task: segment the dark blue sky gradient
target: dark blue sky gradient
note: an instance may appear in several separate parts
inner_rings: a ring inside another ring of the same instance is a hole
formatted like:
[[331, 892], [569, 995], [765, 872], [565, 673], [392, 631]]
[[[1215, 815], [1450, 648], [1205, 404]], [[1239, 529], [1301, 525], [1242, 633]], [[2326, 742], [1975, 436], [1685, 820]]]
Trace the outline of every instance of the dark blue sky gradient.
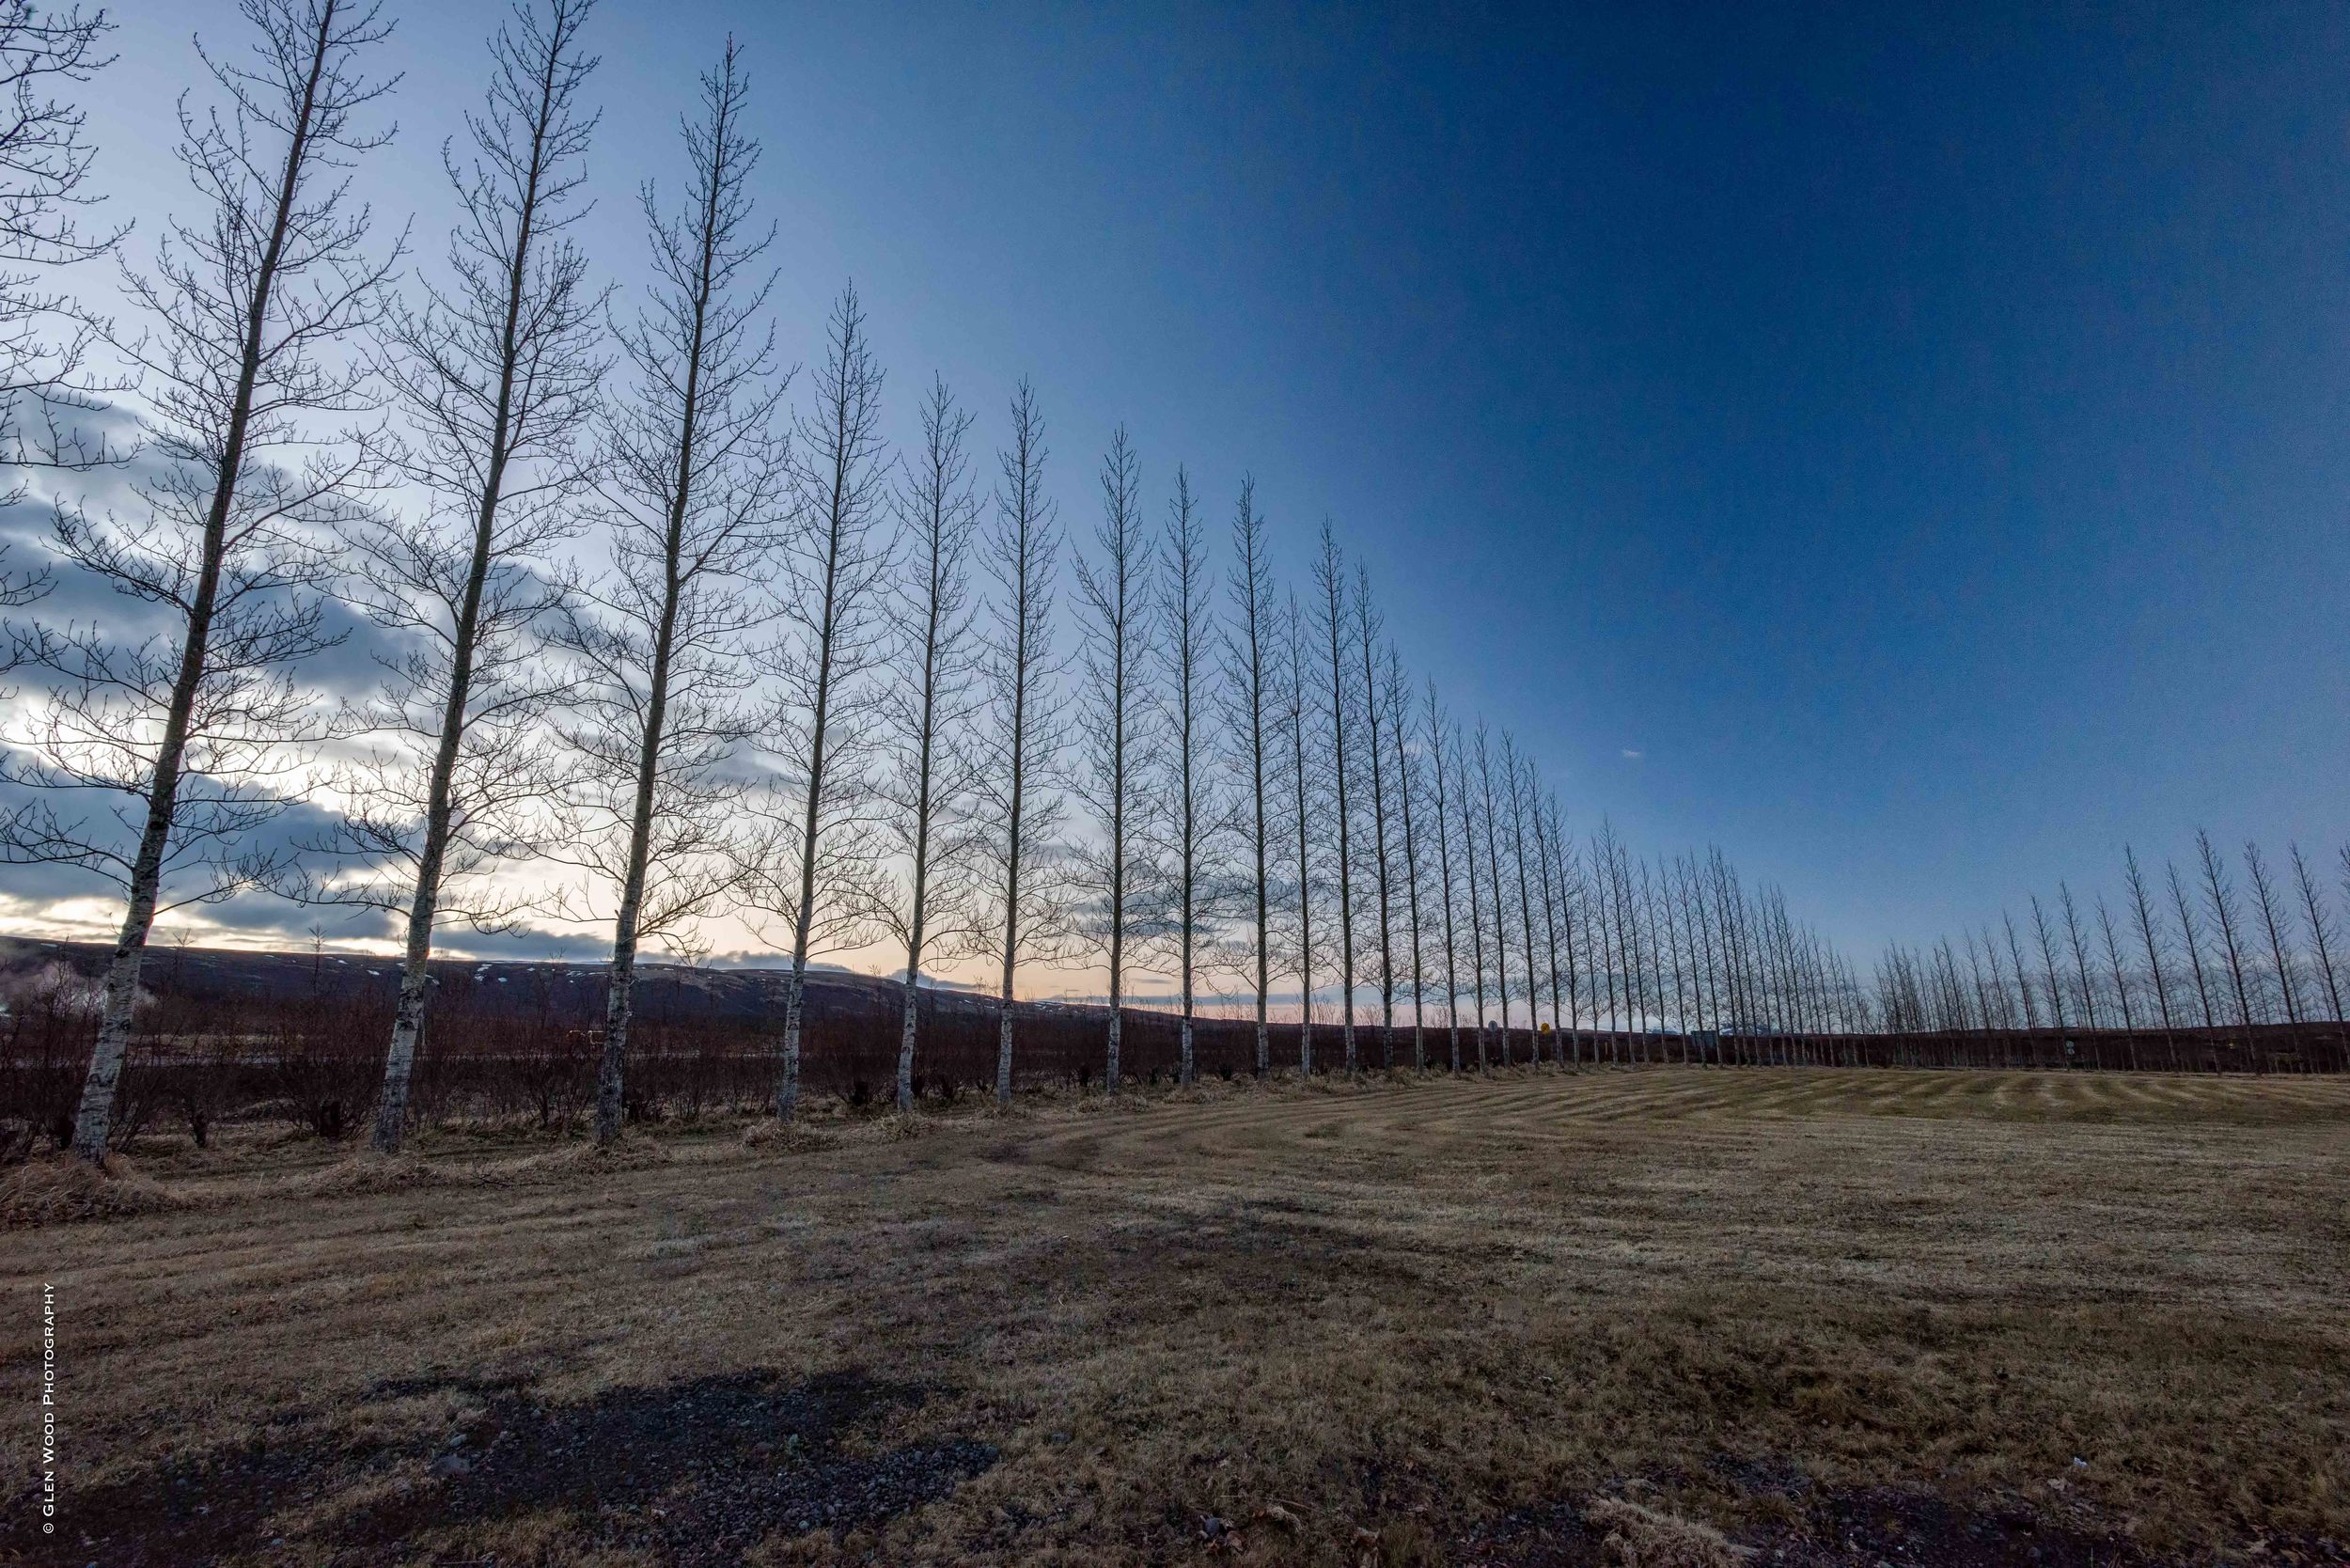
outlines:
[[[1607, 813], [1647, 850], [1714, 840], [1862, 951], [1981, 918], [2030, 888], [2110, 883], [2123, 839], [2177, 854], [2194, 828], [2328, 847], [2350, 829], [2343, 623], [2350, 547], [2350, 7], [1614, 8], [1583, 18], [1450, 7], [1404, 17], [1289, 10], [608, 4], [595, 23], [604, 58], [594, 246], [615, 278], [640, 275], [634, 182], [677, 172], [673, 118], [729, 25], [749, 44], [786, 341], [812, 358], [828, 298], [853, 274], [870, 307], [901, 420], [934, 368], [976, 405], [992, 446], [1010, 382], [1032, 374], [1053, 427], [1056, 488], [1073, 533], [1091, 523], [1094, 463], [1115, 421], [1133, 429], [1155, 496], [1181, 458], [1223, 516], [1243, 470], [1254, 471], [1294, 581], [1324, 514], [1367, 560], [1408, 659], [1530, 745], [1584, 827]], [[447, 220], [437, 143], [479, 94], [481, 10], [443, 3], [401, 7], [401, 146], [361, 172], [385, 212], [415, 210], [433, 258]], [[121, 86], [97, 133], [158, 135], [192, 24], [227, 38], [226, 5], [127, 7]], [[179, 189], [110, 148], [102, 172], [134, 212]]]

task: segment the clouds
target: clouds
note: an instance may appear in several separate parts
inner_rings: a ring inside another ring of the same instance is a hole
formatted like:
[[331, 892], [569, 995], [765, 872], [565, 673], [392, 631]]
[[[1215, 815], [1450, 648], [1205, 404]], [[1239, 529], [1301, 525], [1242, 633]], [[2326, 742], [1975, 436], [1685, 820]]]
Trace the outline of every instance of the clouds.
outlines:
[[[26, 783], [43, 759], [42, 741], [57, 704], [84, 692], [82, 661], [69, 655], [62, 669], [21, 663], [0, 684], [0, 821], [44, 809], [93, 851], [81, 865], [54, 862], [0, 866], [0, 923], [40, 934], [110, 940], [121, 916], [106, 856], [131, 857], [143, 810], [143, 759], [163, 721], [160, 698], [130, 687], [94, 688], [99, 703], [62, 756], [85, 777], [119, 778], [124, 785], [47, 789]], [[48, 413], [80, 437], [84, 449], [118, 453], [118, 461], [81, 471], [0, 466], [0, 545], [11, 579], [46, 569], [48, 591], [8, 614], [8, 628], [20, 638], [34, 628], [116, 651], [153, 645], [147, 664], [166, 669], [184, 623], [177, 608], [128, 591], [103, 573], [85, 568], [58, 546], [61, 522], [79, 517], [135, 549], [155, 546], [167, 557], [186, 536], [184, 519], [158, 512], [153, 494], [172, 475], [161, 445], [142, 440], [138, 416], [128, 403], [53, 408]], [[265, 777], [213, 781], [193, 774], [181, 790], [182, 800], [233, 795], [255, 802], [230, 849], [291, 872], [326, 870], [306, 850], [332, 838], [342, 813], [310, 774], [321, 747], [299, 745], [231, 750], [242, 764], [258, 761]], [[382, 914], [306, 905], [255, 891], [170, 913], [208, 890], [211, 877], [199, 855], [167, 870], [161, 903], [171, 922], [211, 938], [281, 942], [321, 925], [338, 941], [372, 944], [389, 933]], [[305, 589], [321, 618], [320, 646], [285, 670], [295, 684], [295, 709], [310, 711], [321, 734], [326, 716], [378, 685], [382, 661], [398, 657], [402, 642], [331, 594]]]
[[[131, 644], [177, 634], [178, 617], [169, 607], [145, 601], [62, 557], [55, 546], [60, 514], [79, 514], [136, 540], [155, 517], [149, 489], [168, 475], [168, 462], [152, 442], [142, 442], [138, 416], [128, 404], [110, 403], [88, 409], [55, 408], [55, 418], [71, 421], [91, 446], [124, 454], [119, 462], [76, 472], [0, 464], [0, 494], [15, 494], [14, 501], [0, 508], [0, 557], [12, 576], [47, 565], [55, 581], [45, 597], [10, 616], [19, 625], [34, 620], [54, 628], [95, 628], [113, 643]], [[382, 673], [381, 660], [397, 657], [406, 646], [405, 637], [384, 631], [342, 599], [320, 594], [322, 649], [301, 663], [298, 679], [324, 704], [353, 698], [374, 689]], [[17, 687], [39, 684], [22, 669], [13, 677]]]

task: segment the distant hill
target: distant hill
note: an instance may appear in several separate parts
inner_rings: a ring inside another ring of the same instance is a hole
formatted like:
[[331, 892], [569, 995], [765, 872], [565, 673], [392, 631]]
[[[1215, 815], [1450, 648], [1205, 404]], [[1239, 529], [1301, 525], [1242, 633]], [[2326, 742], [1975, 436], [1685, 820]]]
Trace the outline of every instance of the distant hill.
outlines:
[[[329, 992], [346, 996], [378, 991], [389, 1001], [402, 967], [399, 960], [348, 955], [274, 952], [160, 946], [148, 949], [141, 982], [147, 992], [190, 1001], [294, 1003]], [[601, 1011], [605, 991], [605, 965], [600, 962], [433, 960], [430, 968], [443, 995], [490, 1017], [548, 1011], [566, 1018], [588, 1018]], [[788, 971], [779, 966], [709, 968], [646, 961], [638, 965], [636, 1002], [639, 1013], [685, 1020], [744, 1023], [780, 1017]], [[902, 1007], [902, 982], [834, 969], [811, 968], [806, 1004], [814, 1017], [895, 1012]], [[112, 949], [96, 944], [0, 936], [0, 988], [57, 964], [93, 981], [101, 980]], [[994, 1000], [959, 988], [924, 986], [934, 1008], [948, 1011], [993, 1012]]]

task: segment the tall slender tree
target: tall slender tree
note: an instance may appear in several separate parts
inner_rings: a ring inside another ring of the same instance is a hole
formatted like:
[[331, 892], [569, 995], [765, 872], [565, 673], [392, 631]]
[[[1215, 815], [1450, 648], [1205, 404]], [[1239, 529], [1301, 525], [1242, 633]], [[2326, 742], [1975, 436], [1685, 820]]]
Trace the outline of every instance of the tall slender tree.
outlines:
[[[1612, 1062], [1621, 1045], [1613, 1037], [1617, 1021], [1620, 965], [1613, 949], [1612, 936], [1617, 928], [1612, 902], [1612, 855], [1609, 851], [1611, 826], [1604, 818], [1600, 832], [1593, 834], [1586, 847], [1593, 904], [1593, 925], [1596, 949], [1594, 969], [1604, 979], [1606, 990], [1606, 1052]], [[1724, 869], [1716, 862], [1716, 896], [1722, 903], [1726, 926], [1734, 913], [1733, 896], [1726, 881]]]
[[983, 735], [979, 791], [997, 952], [1001, 962], [995, 1090], [999, 1105], [1010, 1105], [1012, 1082], [1015, 988], [1020, 963], [1056, 949], [1059, 901], [1044, 860], [1062, 816], [1058, 786], [1065, 730], [1052, 638], [1056, 561], [1060, 541], [1055, 508], [1042, 487], [1047, 455], [1044, 424], [1031, 384], [1023, 380], [1012, 398], [1010, 445], [1000, 452], [995, 524], [985, 555], [999, 593], [983, 654], [990, 714]]
[[2167, 883], [2189, 962], [2191, 978], [2194, 981], [2203, 1026], [2207, 1030], [2216, 1027], [2216, 1015], [2203, 963], [2198, 925], [2188, 895], [2175, 864], [2166, 863]]
[[671, 216], [649, 184], [641, 194], [656, 280], [637, 321], [616, 334], [635, 374], [631, 397], [610, 404], [601, 440], [611, 460], [603, 476], [601, 514], [615, 557], [604, 576], [580, 586], [558, 639], [585, 667], [566, 737], [582, 759], [561, 854], [618, 890], [594, 1128], [599, 1145], [619, 1137], [639, 944], [667, 938], [741, 887], [744, 860], [727, 829], [743, 792], [736, 755], [754, 730], [745, 700], [751, 639], [763, 619], [753, 588], [769, 558], [787, 478], [775, 416], [789, 378], [776, 365], [772, 331], [760, 326], [767, 279], [758, 272], [769, 236], [756, 228], [747, 187], [760, 150], [743, 125], [748, 93], [738, 47], [729, 38], [717, 66], [701, 77], [701, 116], [682, 124], [689, 181], [682, 210]]
[[2062, 988], [2059, 977], [2054, 935], [2037, 894], [2030, 897], [2033, 927], [2042, 960], [2046, 999], [2054, 1026], [2060, 1032], [2069, 1029]]
[[[1152, 638], [1151, 550], [1140, 509], [1138, 461], [1122, 425], [1115, 431], [1100, 474], [1103, 508], [1092, 557], [1079, 553], [1075, 565], [1081, 622], [1079, 656], [1081, 718], [1076, 789], [1099, 836], [1074, 855], [1083, 937], [1105, 960], [1108, 984], [1104, 1085], [1113, 1094], [1120, 1086], [1121, 1028], [1129, 937], [1149, 930], [1152, 915], [1145, 901], [1151, 878], [1142, 847], [1145, 772], [1142, 760], [1158, 738], [1148, 733], [1145, 688]], [[1189, 1082], [1187, 1027], [1183, 1080]]]
[[881, 692], [871, 677], [889, 651], [890, 476], [881, 421], [884, 373], [873, 358], [861, 303], [853, 285], [843, 290], [829, 317], [825, 358], [811, 381], [807, 404], [795, 420], [791, 509], [785, 534], [779, 609], [787, 632], [764, 660], [777, 688], [769, 749], [784, 762], [784, 789], [796, 812], [781, 818], [781, 854], [770, 854], [763, 905], [788, 922], [792, 935], [774, 1111], [787, 1121], [797, 1111], [807, 964], [821, 943], [851, 945], [867, 937], [877, 854], [874, 745]]
[[1987, 922], [1982, 930], [1982, 940], [1990, 972], [1990, 981], [2001, 1027], [2013, 1030], [2020, 1015], [2013, 997], [2007, 989], [2005, 975], [2000, 965], [2000, 951]]
[[1223, 865], [1230, 817], [1214, 772], [1209, 721], [1214, 691], [1212, 660], [1221, 636], [1214, 613], [1214, 583], [1206, 532], [1184, 470], [1179, 466], [1160, 553], [1157, 608], [1159, 671], [1153, 687], [1164, 745], [1156, 749], [1154, 834], [1168, 880], [1163, 927], [1173, 951], [1180, 996], [1179, 1080], [1187, 1086], [1196, 1076], [1195, 1031], [1198, 973], [1228, 915], [1231, 891]]
[[602, 334], [604, 298], [569, 230], [583, 212], [584, 158], [598, 118], [579, 100], [597, 61], [580, 47], [590, 0], [518, 5], [491, 41], [492, 77], [485, 112], [466, 117], [473, 158], [444, 157], [460, 206], [444, 284], [429, 287], [423, 304], [392, 316], [384, 371], [409, 431], [401, 466], [427, 504], [413, 513], [390, 514], [360, 533], [359, 598], [378, 624], [404, 635], [412, 651], [391, 666], [365, 722], [393, 748], [354, 772], [344, 790], [362, 801], [345, 819], [337, 847], [371, 868], [366, 880], [339, 884], [342, 895], [404, 915], [404, 961], [374, 1130], [375, 1147], [389, 1152], [403, 1139], [409, 1082], [431, 999], [430, 964], [437, 925], [451, 916], [491, 930], [511, 921], [514, 895], [456, 887], [529, 850], [538, 810], [556, 787], [556, 768], [542, 725], [564, 687], [547, 677], [543, 635], [562, 600], [547, 571], [553, 550], [578, 530], [577, 502], [592, 473], [584, 441], [607, 366]]
[[2303, 1019], [2296, 971], [2297, 964], [2290, 943], [2290, 916], [2283, 891], [2272, 876], [2256, 842], [2248, 841], [2245, 847], [2246, 870], [2252, 891], [2252, 909], [2259, 917], [2260, 933], [2269, 948], [2271, 971], [2287, 1025], [2297, 1029]]
[[2245, 942], [2239, 929], [2244, 921], [2235, 891], [2221, 858], [2204, 830], [2198, 829], [2197, 845], [2205, 907], [2219, 936], [2236, 1002], [2239, 1025], [2248, 1029], [2254, 1021], [2254, 1011], [2246, 976]]
[[1510, 820], [1510, 851], [1518, 899], [1522, 955], [1527, 986], [1530, 1058], [1540, 1064], [1538, 960], [1535, 953], [1538, 936], [1529, 880], [1530, 858], [1527, 831], [1528, 803], [1526, 792], [1526, 760], [1517, 752], [1512, 736], [1503, 732], [1501, 762], [1505, 802]]
[[2104, 947], [2115, 1006], [2121, 1011], [2123, 1029], [2134, 1035], [2136, 1031], [2136, 1011], [2132, 1001], [2130, 985], [2115, 922], [2106, 900], [2101, 894], [2096, 901], [2097, 924]]
[[1349, 675], [1344, 647], [1349, 635], [1350, 611], [1343, 560], [1330, 525], [1324, 521], [1313, 570], [1318, 635], [1327, 650], [1326, 678], [1322, 690], [1330, 722], [1330, 776], [1335, 790], [1336, 874], [1340, 930], [1340, 1027], [1344, 1068], [1351, 1075], [1360, 1069], [1355, 1026], [1356, 979], [1349, 781], [1355, 768], [1349, 743]]
[[1504, 1066], [1511, 1065], [1509, 940], [1500, 861], [1500, 823], [1494, 785], [1494, 760], [1486, 724], [1480, 719], [1477, 727], [1474, 762], [1478, 785], [1477, 812], [1482, 829], [1493, 915], [1496, 1004], [1499, 1014], [1501, 1059]]
[[974, 891], [970, 821], [972, 778], [967, 728], [972, 718], [976, 675], [969, 572], [978, 516], [965, 447], [972, 417], [957, 406], [943, 379], [936, 378], [921, 407], [919, 435], [895, 502], [905, 548], [889, 608], [897, 650], [884, 704], [890, 756], [879, 780], [889, 850], [904, 862], [904, 879], [884, 879], [878, 918], [905, 947], [906, 959], [897, 1075], [897, 1101], [901, 1113], [912, 1111], [922, 966], [932, 943], [969, 933]]
[[1241, 780], [1245, 802], [1241, 829], [1250, 870], [1253, 933], [1255, 1064], [1260, 1078], [1271, 1071], [1268, 1005], [1271, 962], [1271, 891], [1274, 823], [1270, 792], [1276, 783], [1279, 686], [1277, 662], [1278, 625], [1263, 517], [1256, 508], [1253, 479], [1244, 477], [1232, 524], [1232, 561], [1228, 581], [1230, 613], [1222, 624], [1224, 732], [1230, 744], [1232, 769]]
[[1103, 519], [1095, 526], [1093, 557], [1076, 554], [1076, 600], [1079, 604], [1079, 760], [1076, 790], [1100, 837], [1075, 852], [1074, 871], [1079, 879], [1079, 935], [1104, 959], [1109, 974], [1109, 1023], [1103, 1085], [1117, 1094], [1131, 940], [1154, 930], [1154, 871], [1145, 852], [1145, 760], [1157, 747], [1147, 696], [1154, 593], [1150, 543], [1142, 520], [1142, 474], [1125, 426], [1118, 426], [1103, 462]]
[[1314, 876], [1309, 826], [1314, 791], [1308, 734], [1308, 714], [1313, 703], [1305, 620], [1293, 593], [1287, 601], [1282, 641], [1285, 678], [1282, 698], [1296, 840], [1295, 872], [1296, 959], [1300, 987], [1299, 1064], [1301, 1074], [1310, 1077], [1313, 1071], [1314, 938], [1313, 933]]
[[1444, 947], [1445, 986], [1450, 1071], [1458, 1074], [1464, 1068], [1458, 1012], [1461, 992], [1456, 917], [1458, 902], [1452, 858], [1457, 790], [1449, 786], [1450, 746], [1448, 725], [1432, 678], [1425, 685], [1423, 714], [1435, 815], [1434, 834], [1437, 854], [1437, 894]]
[[2316, 881], [2296, 843], [2289, 847], [2294, 868], [2295, 886], [2307, 924], [2320, 984], [2324, 987], [2332, 1021], [2339, 1023], [2344, 1021], [2341, 984], [2334, 953], [2340, 938]]
[[[1685, 927], [1694, 933], [1697, 949], [1700, 1027], [1713, 1037], [1701, 1044], [1701, 1051], [1711, 1049], [1715, 1065], [1721, 1063], [1722, 996], [1718, 965], [1719, 954], [1694, 854], [1679, 858], [1677, 869]], [[1573, 975], [1570, 971], [1570, 1016], [1574, 1010]]]
[[1457, 725], [1449, 738], [1453, 760], [1452, 774], [1460, 797], [1458, 815], [1464, 851], [1465, 911], [1469, 929], [1471, 967], [1470, 987], [1474, 1010], [1478, 1070], [1482, 1073], [1490, 1069], [1486, 1012], [1484, 920], [1480, 911], [1482, 887], [1478, 869], [1478, 822], [1467, 755]]
[[1395, 758], [1396, 794], [1400, 808], [1402, 843], [1402, 880], [1405, 890], [1412, 1018], [1412, 1065], [1416, 1073], [1426, 1069], [1424, 945], [1421, 901], [1423, 868], [1413, 807], [1420, 788], [1409, 736], [1407, 686], [1400, 656], [1392, 643], [1386, 648], [1380, 696], [1386, 711], [1387, 731], [1392, 740]]
[[[1665, 1003], [1671, 1009], [1671, 1029], [1680, 1036], [1681, 1061], [1687, 1063], [1688, 1008], [1685, 973], [1679, 925], [1676, 919], [1662, 862], [1656, 863], [1653, 881], [1650, 862], [1642, 861], [1643, 900], [1650, 911], [1651, 929], [1659, 934], [1661, 972], [1665, 980]], [[1808, 963], [1808, 950], [1802, 955]]]
[[1394, 1068], [1394, 1012], [1396, 971], [1392, 936], [1391, 863], [1388, 841], [1386, 771], [1382, 738], [1385, 713], [1380, 695], [1375, 649], [1384, 633], [1384, 620], [1372, 603], [1368, 570], [1357, 562], [1353, 607], [1356, 646], [1359, 651], [1359, 697], [1373, 827], [1372, 858], [1378, 924], [1382, 1066], [1388, 1071]]
[[2075, 960], [2082, 1010], [2088, 1028], [2093, 1031], [2099, 1027], [2095, 995], [2082, 931], [2076, 903], [2066, 883], [2060, 881], [2060, 902], [2070, 949]]
[[2125, 845], [2125, 886], [2130, 901], [2129, 913], [2150, 980], [2154, 990], [2157, 1011], [2166, 1037], [2166, 1048], [2175, 1048], [2170, 1037], [2174, 1025], [2161, 937], [2154, 916], [2153, 903], [2133, 850]]
[[1556, 867], [1550, 823], [1539, 779], [1528, 766], [1528, 816], [1533, 825], [1537, 883], [1541, 897], [1545, 975], [1550, 992], [1552, 1021], [1552, 1053], [1555, 1065], [1563, 1065], [1567, 1028], [1560, 992], [1560, 918], [1562, 912], [1562, 890], [1555, 881]]
[[[284, 808], [288, 748], [317, 733], [297, 666], [334, 642], [317, 597], [329, 567], [321, 541], [346, 524], [378, 460], [366, 434], [321, 441], [320, 423], [361, 412], [368, 400], [351, 340], [381, 321], [400, 246], [369, 254], [369, 215], [339, 171], [389, 138], [368, 120], [390, 82], [368, 76], [361, 62], [390, 30], [374, 7], [337, 0], [246, 0], [250, 60], [205, 59], [225, 106], [201, 114], [182, 104], [179, 152], [208, 214], [203, 223], [172, 225], [149, 271], [125, 274], [140, 332], [104, 335], [142, 386], [149, 470], [127, 520], [60, 506], [53, 548], [64, 560], [151, 609], [163, 629], [146, 641], [116, 643], [96, 626], [16, 628], [8, 663], [37, 669], [46, 689], [21, 703], [4, 777], [33, 796], [0, 823], [0, 860], [71, 864], [101, 876], [122, 894], [123, 915], [101, 991], [99, 1030], [74, 1121], [72, 1149], [93, 1162], [104, 1156], [149, 933], [168, 900], [220, 900], [282, 874], [284, 858], [251, 847], [252, 833]], [[86, 169], [76, 110], [45, 104], [37, 83], [94, 69], [100, 18], [8, 12], [5, 60], [21, 117], [0, 213], [0, 261], [80, 254], [69, 218]], [[59, 386], [55, 353], [23, 336], [45, 309], [14, 282], [0, 313], [19, 395]], [[29, 600], [44, 583], [39, 571], [7, 582], [10, 601]]]

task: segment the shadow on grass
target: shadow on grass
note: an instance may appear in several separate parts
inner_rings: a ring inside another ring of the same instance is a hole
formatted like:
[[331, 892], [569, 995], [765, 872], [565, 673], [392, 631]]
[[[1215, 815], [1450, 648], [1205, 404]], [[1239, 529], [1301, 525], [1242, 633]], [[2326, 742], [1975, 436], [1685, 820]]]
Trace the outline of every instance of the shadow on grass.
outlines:
[[[614, 1388], [575, 1404], [540, 1403], [516, 1380], [403, 1379], [377, 1385], [370, 1399], [412, 1398], [454, 1388], [482, 1402], [481, 1413], [432, 1445], [352, 1442], [321, 1435], [258, 1435], [246, 1446], [167, 1463], [97, 1490], [67, 1496], [53, 1540], [27, 1539], [31, 1499], [11, 1504], [0, 1544], [49, 1560], [133, 1565], [195, 1564], [277, 1546], [306, 1560], [369, 1562], [398, 1557], [423, 1532], [461, 1542], [472, 1528], [549, 1512], [570, 1515], [580, 1544], [630, 1549], [683, 1568], [735, 1562], [764, 1536], [874, 1526], [946, 1495], [995, 1462], [993, 1447], [957, 1436], [891, 1448], [842, 1443], [867, 1421], [924, 1403], [925, 1389], [845, 1372], [791, 1384], [757, 1371], [652, 1388]], [[277, 1517], [363, 1483], [369, 1498], [305, 1531], [288, 1533]]]

